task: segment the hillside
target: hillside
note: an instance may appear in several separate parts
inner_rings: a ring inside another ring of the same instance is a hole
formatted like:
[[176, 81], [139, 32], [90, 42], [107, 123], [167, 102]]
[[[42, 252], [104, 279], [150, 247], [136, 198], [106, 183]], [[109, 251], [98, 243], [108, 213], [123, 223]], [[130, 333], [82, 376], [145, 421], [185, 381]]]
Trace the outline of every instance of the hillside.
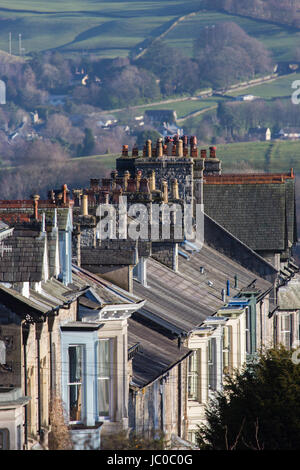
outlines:
[[65, 52], [91, 52], [103, 57], [126, 56], [130, 53], [138, 53], [155, 38], [163, 35], [164, 40], [172, 46], [181, 48], [189, 57], [193, 52], [193, 41], [203, 27], [226, 21], [234, 21], [250, 35], [261, 41], [272, 53], [275, 59], [279, 61], [292, 59], [295, 46], [300, 36], [300, 31], [287, 26], [281, 26], [263, 21], [227, 14], [222, 12], [201, 10], [204, 6], [203, 0], [156, 0], [151, 1], [122, 0], [118, 1], [70, 0], [60, 1], [30, 0], [25, 4], [20, 0], [12, 2], [7, 0], [2, 0], [0, 8], [0, 49], [8, 51], [8, 33], [12, 32], [12, 53], [18, 53], [19, 48], [18, 37], [22, 34], [22, 45], [25, 54], [34, 51], [40, 51], [56, 48]]

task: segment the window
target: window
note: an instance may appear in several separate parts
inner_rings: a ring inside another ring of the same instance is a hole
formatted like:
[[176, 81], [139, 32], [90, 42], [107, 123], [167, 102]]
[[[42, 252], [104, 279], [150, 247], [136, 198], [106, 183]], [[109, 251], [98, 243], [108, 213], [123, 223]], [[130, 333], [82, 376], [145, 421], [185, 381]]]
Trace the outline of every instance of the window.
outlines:
[[98, 415], [104, 417], [109, 417], [111, 413], [112, 379], [112, 367], [113, 365], [112, 360], [113, 356], [112, 351], [112, 341], [109, 339], [99, 340], [98, 347], [98, 359], [97, 363], [98, 371], [97, 378], [98, 376]]
[[215, 391], [216, 389], [216, 340], [217, 339], [213, 338], [209, 340], [208, 345], [208, 385], [209, 389]]
[[188, 434], [188, 441], [194, 444], [197, 444], [197, 438], [196, 440], [197, 431], [189, 431]]
[[22, 448], [22, 442], [21, 429], [21, 425], [18, 425], [17, 428], [17, 450], [21, 450]]
[[292, 346], [292, 314], [285, 314], [281, 315], [281, 343], [289, 350]]
[[80, 345], [69, 346], [69, 381], [68, 385], [69, 389], [69, 416], [70, 422], [82, 422], [83, 418], [82, 414], [83, 392], [83, 359], [84, 347]]
[[188, 361], [188, 399], [197, 401], [201, 402], [200, 380], [201, 374], [200, 376], [201, 352], [202, 351], [198, 350], [189, 356]]
[[251, 354], [252, 350], [251, 343], [251, 311], [249, 307], [246, 307], [246, 352], [249, 354]]
[[0, 450], [9, 450], [9, 430], [6, 428], [0, 428]]
[[232, 360], [231, 356], [232, 350], [232, 327], [230, 326], [224, 326], [223, 331], [223, 373], [226, 374], [230, 374], [232, 370]]

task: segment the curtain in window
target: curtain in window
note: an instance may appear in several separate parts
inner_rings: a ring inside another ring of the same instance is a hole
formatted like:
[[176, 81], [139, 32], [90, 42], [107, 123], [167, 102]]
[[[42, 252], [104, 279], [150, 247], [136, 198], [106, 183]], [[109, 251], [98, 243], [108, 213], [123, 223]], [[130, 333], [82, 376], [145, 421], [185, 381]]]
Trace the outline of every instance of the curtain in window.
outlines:
[[82, 362], [83, 350], [82, 346], [70, 346], [69, 349], [69, 407], [70, 421], [75, 421], [77, 422], [82, 420], [82, 414], [81, 416], [82, 406]]

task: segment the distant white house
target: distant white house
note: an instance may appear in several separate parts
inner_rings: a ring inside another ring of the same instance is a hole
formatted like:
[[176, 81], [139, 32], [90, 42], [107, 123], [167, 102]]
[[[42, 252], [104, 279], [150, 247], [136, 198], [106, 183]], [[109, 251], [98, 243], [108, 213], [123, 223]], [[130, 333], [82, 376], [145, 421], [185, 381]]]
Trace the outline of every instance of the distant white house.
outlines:
[[0, 80], [0, 103], [1, 105], [6, 104], [6, 85], [4, 81]]
[[300, 128], [294, 128], [290, 127], [292, 128], [286, 128], [280, 129], [279, 133], [278, 134], [279, 138], [284, 139], [288, 139], [293, 140], [300, 139]]
[[249, 136], [254, 137], [258, 140], [269, 141], [271, 140], [272, 134], [270, 128], [256, 127], [258, 128], [253, 128], [249, 129]]
[[260, 98], [258, 97], [250, 94], [248, 95], [237, 96], [236, 99], [238, 101], [252, 101]]

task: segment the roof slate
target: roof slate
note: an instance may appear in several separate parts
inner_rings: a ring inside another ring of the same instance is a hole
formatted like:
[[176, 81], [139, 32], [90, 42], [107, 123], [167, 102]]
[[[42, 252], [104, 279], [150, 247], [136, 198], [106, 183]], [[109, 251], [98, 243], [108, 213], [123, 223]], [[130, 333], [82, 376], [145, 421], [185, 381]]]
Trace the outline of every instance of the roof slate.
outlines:
[[[191, 258], [188, 261], [185, 257], [179, 256], [179, 271], [175, 272], [167, 267], [151, 258], [147, 259], [147, 287], [134, 280], [134, 293], [147, 301], [144, 307], [132, 317], [142, 316], [176, 334], [187, 334], [192, 330], [200, 326], [206, 318], [217, 312], [224, 304], [221, 292], [226, 286], [227, 278], [231, 283], [231, 296], [237, 295], [240, 289], [247, 286], [256, 279], [256, 286], [262, 293], [271, 288], [272, 284], [254, 274], [212, 248], [204, 245], [200, 252], [191, 254], [183, 249], [179, 249]], [[238, 289], [234, 289], [233, 279], [236, 274], [238, 275]], [[204, 275], [200, 273], [200, 265], [205, 267]]]
[[20, 237], [14, 235], [3, 242], [4, 247], [12, 250], [5, 252], [0, 257], [0, 282], [37, 282], [42, 280], [43, 268], [43, 260], [45, 245], [45, 238], [33, 237], [34, 236]]
[[130, 318], [128, 321], [128, 349], [139, 343], [138, 351], [133, 355], [132, 364], [133, 376], [132, 380], [133, 384], [141, 388], [149, 384], [157, 379], [169, 369], [193, 352], [182, 346], [179, 348], [177, 339], [171, 339], [159, 332], [158, 332], [135, 320]]
[[250, 178], [242, 178], [240, 182], [236, 180], [231, 182], [226, 175], [212, 179], [207, 178], [204, 187], [204, 207], [205, 213], [255, 251], [269, 250], [274, 251], [282, 251], [287, 248], [288, 238], [291, 244], [295, 242], [295, 215], [294, 192], [294, 180], [286, 178], [281, 182], [268, 181], [251, 182]]

